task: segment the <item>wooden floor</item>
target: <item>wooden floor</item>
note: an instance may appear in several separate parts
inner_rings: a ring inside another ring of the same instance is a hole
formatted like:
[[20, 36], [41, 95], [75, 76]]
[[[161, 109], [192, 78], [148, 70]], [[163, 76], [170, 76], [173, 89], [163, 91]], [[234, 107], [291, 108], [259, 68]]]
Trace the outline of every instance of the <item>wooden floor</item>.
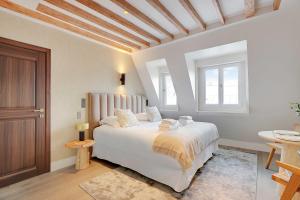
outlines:
[[[87, 170], [76, 171], [71, 167], [54, 172], [46, 174], [0, 189], [0, 200], [70, 200], [68, 199], [76, 200], [92, 200], [92, 198], [77, 185], [91, 178], [113, 169], [118, 166], [102, 161], [92, 161], [91, 165]], [[276, 184], [271, 179], [271, 175], [274, 171], [264, 169], [268, 154], [266, 153], [258, 152], [258, 166], [257, 189], [257, 200], [277, 200]], [[273, 162], [271, 169], [276, 171], [277, 169]]]

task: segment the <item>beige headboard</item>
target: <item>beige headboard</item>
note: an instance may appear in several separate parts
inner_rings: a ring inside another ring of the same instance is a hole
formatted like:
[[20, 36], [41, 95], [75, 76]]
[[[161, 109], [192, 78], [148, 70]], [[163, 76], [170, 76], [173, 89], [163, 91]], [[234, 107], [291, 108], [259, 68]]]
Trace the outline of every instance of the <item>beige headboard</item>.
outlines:
[[90, 138], [92, 138], [92, 133], [93, 129], [99, 126], [99, 121], [104, 118], [108, 116], [113, 116], [114, 114], [115, 109], [130, 109], [135, 113], [140, 113], [145, 111], [146, 105], [146, 99], [144, 96], [138, 95], [123, 95], [107, 93], [89, 93], [88, 96], [88, 119], [90, 127]]

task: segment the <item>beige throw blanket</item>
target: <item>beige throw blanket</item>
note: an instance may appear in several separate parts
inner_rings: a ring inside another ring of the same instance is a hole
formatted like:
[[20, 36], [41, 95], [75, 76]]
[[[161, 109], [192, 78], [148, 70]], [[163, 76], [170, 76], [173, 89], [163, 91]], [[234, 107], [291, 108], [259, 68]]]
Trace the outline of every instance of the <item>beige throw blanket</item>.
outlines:
[[155, 139], [152, 147], [154, 152], [155, 152], [170, 156], [178, 161], [181, 166], [183, 170], [185, 170], [191, 167], [194, 159], [197, 153], [198, 154], [203, 150], [210, 144], [218, 139], [219, 135], [217, 129], [215, 125], [209, 123], [205, 123], [195, 122], [195, 123], [182, 127], [175, 131], [166, 132], [164, 133], [160, 133]]
[[192, 145], [189, 151], [187, 151], [184, 145], [180, 140], [179, 138], [171, 136], [168, 134], [159, 134], [156, 138], [153, 144], [153, 148], [154, 152], [156, 152], [171, 156], [179, 162], [182, 168], [182, 169], [186, 170], [192, 166], [192, 161], [193, 161], [195, 157], [194, 158], [195, 153], [194, 153]]

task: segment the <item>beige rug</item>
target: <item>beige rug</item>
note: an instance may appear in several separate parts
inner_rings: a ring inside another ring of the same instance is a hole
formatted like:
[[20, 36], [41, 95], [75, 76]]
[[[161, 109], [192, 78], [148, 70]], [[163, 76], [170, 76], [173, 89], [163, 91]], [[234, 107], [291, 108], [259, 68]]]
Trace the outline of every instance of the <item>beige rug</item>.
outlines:
[[256, 196], [257, 159], [256, 154], [246, 153], [234, 150], [228, 150], [222, 149], [217, 152], [215, 156], [206, 163], [196, 174], [193, 181], [188, 189], [180, 193], [176, 192], [169, 187], [147, 178], [131, 170], [121, 167], [101, 175], [79, 185], [96, 200], [174, 200], [178, 199], [183, 200], [255, 200]]

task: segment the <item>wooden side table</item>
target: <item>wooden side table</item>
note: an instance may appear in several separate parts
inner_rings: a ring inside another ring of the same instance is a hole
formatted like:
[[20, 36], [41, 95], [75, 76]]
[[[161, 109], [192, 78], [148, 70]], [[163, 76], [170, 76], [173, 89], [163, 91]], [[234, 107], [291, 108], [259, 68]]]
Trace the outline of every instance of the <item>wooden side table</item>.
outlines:
[[64, 145], [68, 148], [73, 148], [77, 149], [77, 154], [75, 167], [77, 170], [84, 169], [88, 167], [90, 162], [89, 149], [89, 147], [93, 146], [95, 143], [95, 141], [93, 140], [86, 140], [82, 141], [72, 141]]

